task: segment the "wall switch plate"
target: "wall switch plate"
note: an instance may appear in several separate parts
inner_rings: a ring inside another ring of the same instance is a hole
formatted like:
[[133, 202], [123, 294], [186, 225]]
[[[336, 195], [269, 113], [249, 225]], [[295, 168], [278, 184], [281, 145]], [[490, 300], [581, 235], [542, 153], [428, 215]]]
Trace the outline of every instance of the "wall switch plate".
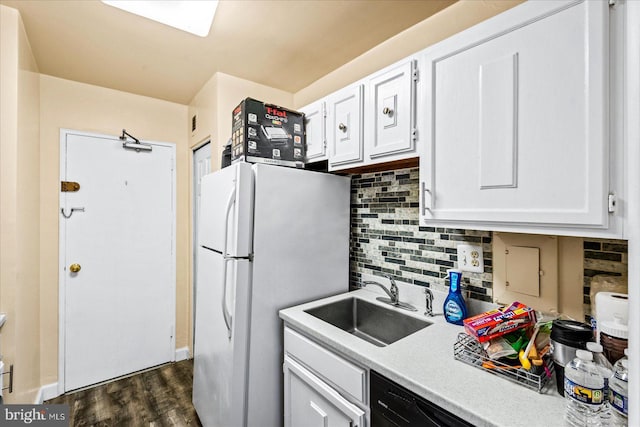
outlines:
[[481, 246], [462, 244], [457, 246], [458, 265], [458, 269], [469, 272], [484, 273], [483, 251]]

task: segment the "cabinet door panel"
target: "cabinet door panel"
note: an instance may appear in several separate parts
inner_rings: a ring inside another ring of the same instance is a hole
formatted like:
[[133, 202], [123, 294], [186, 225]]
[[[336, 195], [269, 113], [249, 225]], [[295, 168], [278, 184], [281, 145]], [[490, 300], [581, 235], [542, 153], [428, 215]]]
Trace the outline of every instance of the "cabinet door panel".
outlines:
[[340, 394], [301, 365], [289, 357], [285, 356], [284, 368], [285, 406], [285, 427], [307, 426], [312, 427], [364, 427], [365, 412], [345, 399]]
[[325, 120], [325, 102], [319, 101], [300, 109], [305, 115], [306, 149], [306, 156], [307, 162], [319, 161], [326, 158]]
[[367, 118], [370, 124], [368, 128], [372, 130], [369, 155], [371, 159], [391, 154], [414, 150], [414, 123], [415, 85], [413, 74], [415, 67], [414, 61], [407, 61], [397, 67], [371, 79], [369, 83], [369, 100], [367, 104], [368, 111]]
[[420, 172], [425, 191], [421, 200], [424, 221], [477, 221], [491, 223], [543, 224], [567, 227], [606, 228], [609, 222], [607, 209], [609, 149], [608, 132], [608, 7], [606, 2], [528, 2], [435, 46], [424, 53], [426, 112], [424, 119], [427, 144], [421, 160]]
[[363, 90], [362, 84], [346, 88], [330, 96], [327, 101], [328, 114], [327, 121], [328, 140], [330, 147], [330, 157], [329, 162], [331, 166], [336, 166], [354, 163], [362, 161], [363, 157], [363, 116], [362, 112]]

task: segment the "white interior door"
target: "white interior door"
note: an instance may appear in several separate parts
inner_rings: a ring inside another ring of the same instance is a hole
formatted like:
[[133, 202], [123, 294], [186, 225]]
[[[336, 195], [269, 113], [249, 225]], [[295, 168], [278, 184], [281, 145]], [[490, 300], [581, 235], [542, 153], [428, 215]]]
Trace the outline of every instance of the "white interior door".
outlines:
[[193, 194], [193, 281], [192, 295], [193, 293], [192, 306], [192, 322], [195, 331], [195, 323], [196, 316], [195, 311], [197, 295], [197, 282], [198, 274], [197, 270], [198, 262], [198, 235], [200, 216], [201, 190], [201, 178], [211, 172], [211, 142], [208, 141], [193, 152], [193, 186], [192, 190]]
[[61, 379], [64, 383], [64, 391], [76, 389], [173, 360], [175, 356], [175, 184], [174, 160], [176, 147], [168, 144], [152, 144], [152, 151], [125, 150], [118, 138], [62, 130], [61, 135], [61, 180], [80, 183], [79, 191], [61, 193], [61, 281]]

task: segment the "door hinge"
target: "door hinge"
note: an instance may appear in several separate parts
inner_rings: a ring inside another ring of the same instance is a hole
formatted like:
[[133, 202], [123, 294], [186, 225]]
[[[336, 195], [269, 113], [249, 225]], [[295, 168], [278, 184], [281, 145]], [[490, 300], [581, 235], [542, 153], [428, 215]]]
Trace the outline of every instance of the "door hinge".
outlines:
[[[14, 365], [10, 363], [9, 367], [9, 371], [0, 373], [0, 386], [1, 390], [8, 390], [9, 394], [13, 392], [14, 378]], [[9, 375], [9, 386], [7, 387], [2, 387], [3, 383], [2, 377], [5, 375]]]
[[612, 7], [616, 5], [617, 4], [617, 0], [609, 0], [608, 4], [609, 4], [610, 7]]
[[614, 213], [616, 210], [616, 196], [613, 194], [609, 194], [608, 197], [608, 212], [610, 213]]
[[418, 69], [414, 69], [412, 75], [412, 77], [413, 81], [417, 82], [419, 79], [419, 71]]
[[80, 184], [76, 182], [68, 181], [61, 181], [61, 192], [75, 192], [79, 191], [80, 187]]

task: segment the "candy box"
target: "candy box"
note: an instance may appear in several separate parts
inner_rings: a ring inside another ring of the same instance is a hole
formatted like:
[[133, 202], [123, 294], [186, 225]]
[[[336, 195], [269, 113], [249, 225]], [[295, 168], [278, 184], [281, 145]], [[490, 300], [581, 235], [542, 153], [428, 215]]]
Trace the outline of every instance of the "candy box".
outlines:
[[514, 302], [508, 307], [502, 310], [496, 309], [466, 319], [463, 321], [466, 332], [470, 335], [474, 336], [479, 342], [485, 342], [518, 329], [525, 328], [534, 325], [536, 320], [535, 311], [531, 308], [519, 302]]

